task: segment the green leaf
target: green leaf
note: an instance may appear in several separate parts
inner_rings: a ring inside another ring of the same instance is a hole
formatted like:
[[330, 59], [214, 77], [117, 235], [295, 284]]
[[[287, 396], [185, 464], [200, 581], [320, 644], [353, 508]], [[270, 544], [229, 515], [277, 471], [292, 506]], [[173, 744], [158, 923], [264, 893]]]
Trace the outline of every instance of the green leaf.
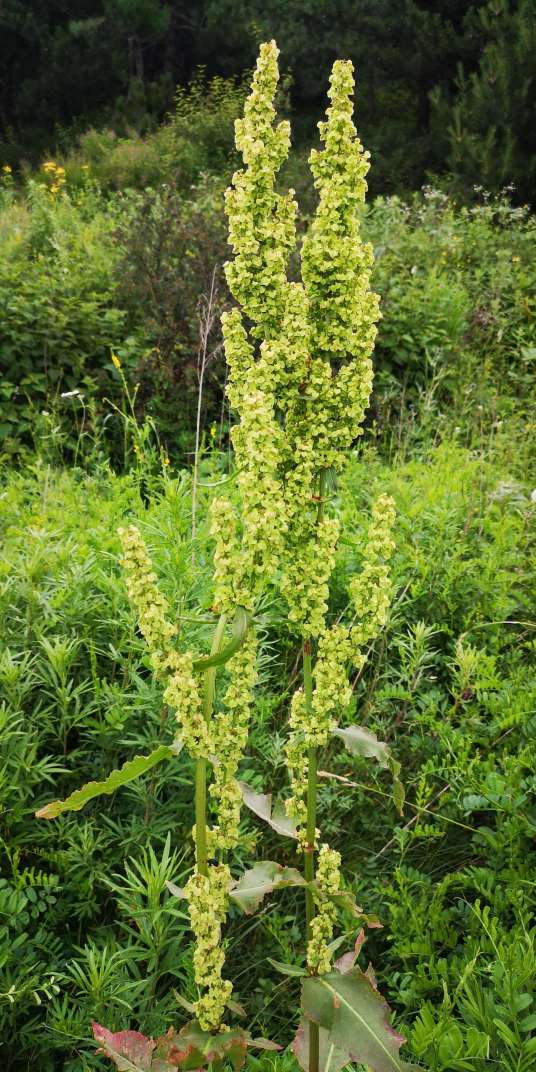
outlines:
[[232, 633], [232, 638], [227, 645], [215, 654], [199, 658], [193, 661], [193, 667], [195, 671], [203, 671], [212, 667], [218, 667], [224, 665], [235, 654], [245, 641], [251, 618], [250, 613], [241, 607], [237, 607], [233, 624]]
[[190, 1016], [195, 1016], [195, 1006], [180, 994], [177, 990], [173, 989], [173, 994], [176, 1001], [178, 1005], [186, 1011], [187, 1011]]
[[347, 728], [338, 727], [333, 731], [333, 735], [339, 737], [344, 743], [346, 748], [351, 754], [367, 758], [374, 758], [382, 768], [386, 769], [389, 765], [389, 748], [385, 742], [380, 742], [374, 733], [360, 726], [355, 725]]
[[255, 792], [247, 783], [240, 780], [239, 784], [244, 804], [260, 818], [266, 822], [277, 832], [283, 836], [297, 838], [297, 832], [293, 820], [286, 816], [283, 806], [276, 802], [272, 812], [272, 795]]
[[245, 914], [252, 914], [267, 894], [278, 888], [293, 886], [306, 886], [307, 884], [300, 872], [293, 868], [287, 868], [272, 861], [261, 861], [244, 873], [231, 890], [230, 896], [239, 906]]
[[[350, 1057], [347, 1052], [339, 1050], [331, 1039], [328, 1031], [320, 1026], [319, 1031], [319, 1072], [338, 1072], [350, 1062]], [[310, 1034], [309, 1030], [310, 1024], [306, 1019], [302, 1019], [291, 1047], [301, 1067], [305, 1072], [309, 1072], [309, 1040]]]
[[393, 800], [399, 813], [403, 815], [403, 808], [405, 797], [404, 787], [399, 777], [401, 765], [393, 756], [386, 742], [380, 742], [374, 733], [360, 726], [355, 725], [347, 728], [338, 727], [333, 731], [333, 735], [338, 737], [342, 740], [350, 754], [375, 759], [381, 768], [390, 770], [393, 782]]
[[302, 983], [302, 1006], [306, 1016], [317, 1023], [329, 1033], [329, 1042], [342, 1052], [348, 1053], [352, 1061], [370, 1066], [373, 1072], [405, 1072], [412, 1067], [400, 1058], [398, 1051], [404, 1039], [390, 1026], [389, 1007], [367, 977], [357, 967], [344, 974], [330, 973], [321, 977], [309, 977]]
[[65, 800], [54, 800], [34, 813], [37, 818], [52, 819], [65, 812], [80, 810], [91, 800], [102, 795], [108, 795], [112, 793], [118, 788], [132, 781], [152, 768], [165, 759], [172, 759], [177, 753], [177, 748], [161, 745], [147, 756], [137, 756], [127, 762], [119, 769], [113, 770], [104, 781], [98, 782], [94, 781], [86, 784], [81, 788], [75, 791]]
[[307, 973], [305, 969], [297, 965], [286, 964], [268, 957], [267, 960], [279, 973], [286, 976], [305, 977]]

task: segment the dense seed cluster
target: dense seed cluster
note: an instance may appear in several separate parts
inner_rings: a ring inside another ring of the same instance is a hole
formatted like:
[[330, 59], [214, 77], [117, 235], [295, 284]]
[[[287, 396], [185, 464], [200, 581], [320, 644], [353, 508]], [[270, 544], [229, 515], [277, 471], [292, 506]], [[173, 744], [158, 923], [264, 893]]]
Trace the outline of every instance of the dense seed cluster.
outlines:
[[231, 996], [232, 984], [221, 976], [225, 958], [221, 940], [221, 929], [225, 919], [231, 879], [229, 868], [225, 865], [209, 867], [207, 877], [196, 872], [190, 878], [185, 888], [192, 928], [196, 938], [193, 959], [195, 980], [202, 993], [195, 1005], [197, 1017], [202, 1030], [211, 1031], [217, 1029], [226, 1030], [220, 1026], [227, 1002]]
[[338, 852], [330, 848], [327, 844], [323, 844], [319, 850], [316, 878], [320, 899], [315, 916], [311, 922], [311, 936], [308, 944], [307, 955], [307, 964], [310, 971], [316, 974], [323, 974], [330, 971], [332, 955], [329, 945], [332, 940], [337, 911], [336, 906], [331, 897], [340, 891], [341, 875], [340, 870], [341, 858]]

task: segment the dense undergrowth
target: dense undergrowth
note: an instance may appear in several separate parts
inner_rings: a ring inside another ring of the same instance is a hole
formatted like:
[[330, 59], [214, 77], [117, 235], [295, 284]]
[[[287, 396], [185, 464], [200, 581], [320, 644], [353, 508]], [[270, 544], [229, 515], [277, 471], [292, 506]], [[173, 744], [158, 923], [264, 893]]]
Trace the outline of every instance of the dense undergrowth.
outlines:
[[[390, 622], [354, 689], [361, 720], [391, 742], [403, 765], [408, 792], [406, 815], [398, 820], [383, 776], [334, 752], [327, 765], [338, 777], [321, 781], [326, 834], [343, 852], [357, 898], [385, 922], [365, 950], [381, 973], [382, 988], [396, 998], [398, 1022], [423, 1066], [435, 1070], [530, 1069], [533, 1053], [536, 950], [534, 924], [534, 731], [535, 727], [533, 517], [525, 444], [499, 428], [492, 444], [472, 451], [448, 443], [385, 460], [374, 448], [356, 455], [336, 499], [349, 537], [337, 569], [342, 594], [345, 575], [357, 569], [352, 533], [359, 531], [363, 508], [380, 488], [394, 495], [397, 505], [396, 597]], [[190, 863], [190, 764], [186, 758], [75, 815], [47, 824], [32, 819], [36, 806], [112, 769], [137, 751], [147, 752], [172, 732], [158, 687], [154, 685], [119, 574], [117, 526], [129, 516], [140, 522], [174, 607], [210, 607], [210, 542], [205, 520], [207, 489], [202, 488], [195, 546], [191, 541], [191, 477], [143, 470], [119, 476], [106, 467], [89, 472], [54, 468], [40, 459], [26, 473], [6, 475], [2, 488], [1, 619], [2, 757], [1, 1002], [3, 1039], [8, 1069], [104, 1067], [87, 1040], [90, 1020], [105, 1016], [109, 1027], [134, 1026], [153, 1034], [178, 1020], [173, 987], [192, 997], [186, 914], [165, 888], [165, 879], [180, 880]], [[268, 958], [293, 964], [302, 951], [295, 896], [288, 890], [251, 920], [233, 917], [226, 942], [238, 998], [245, 1002], [257, 1032], [289, 1042], [298, 980], [278, 974]], [[275, 627], [276, 609], [268, 603], [263, 612], [261, 675], [250, 750], [242, 775], [254, 786], [285, 791], [283, 741], [287, 707], [277, 685], [297, 660], [292, 642]], [[264, 826], [245, 814], [233, 867], [239, 871], [253, 848], [270, 858], [274, 848]], [[217, 479], [223, 459], [216, 453], [204, 462], [203, 483]]]
[[[25, 189], [16, 191], [10, 174], [0, 178], [0, 364], [5, 373], [0, 389], [0, 456], [8, 458], [46, 444], [55, 460], [80, 461], [80, 454], [125, 463], [121, 417], [109, 402], [120, 407], [123, 384], [110, 356], [117, 353], [132, 389], [137, 383], [136, 417], [155, 419], [165, 449], [182, 465], [192, 458], [200, 363], [206, 364], [201, 412], [204, 426], [227, 424], [223, 396], [224, 374], [219, 317], [230, 301], [221, 266], [228, 255], [222, 193], [230, 173], [215, 174], [222, 161], [215, 147], [205, 170], [201, 159], [191, 170], [196, 182], [170, 181], [163, 155], [159, 170], [145, 190], [131, 188], [128, 170], [118, 178], [126, 188], [107, 193], [88, 168], [78, 185], [51, 168], [28, 180]], [[421, 395], [427, 394], [426, 413], [442, 431], [453, 415], [470, 439], [477, 424], [475, 406], [497, 419], [516, 417], [531, 384], [534, 358], [536, 271], [534, 218], [525, 207], [512, 207], [507, 195], [469, 208], [457, 205], [439, 191], [427, 189], [408, 204], [397, 198], [377, 198], [366, 211], [362, 228], [375, 249], [374, 285], [382, 297], [382, 317], [375, 357], [376, 381], [372, 412], [383, 428], [394, 429], [409, 403], [422, 414]], [[296, 184], [304, 212], [300, 228], [306, 229], [312, 202], [299, 157], [290, 161], [284, 180]]]

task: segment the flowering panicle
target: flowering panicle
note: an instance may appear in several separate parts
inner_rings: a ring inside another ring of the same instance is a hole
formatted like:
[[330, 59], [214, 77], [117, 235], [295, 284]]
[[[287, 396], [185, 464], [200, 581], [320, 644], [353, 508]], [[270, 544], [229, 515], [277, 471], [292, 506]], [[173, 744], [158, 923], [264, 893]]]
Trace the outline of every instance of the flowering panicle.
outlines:
[[324, 632], [319, 639], [317, 657], [314, 670], [315, 687], [313, 692], [311, 705], [316, 731], [318, 745], [325, 745], [336, 725], [335, 717], [344, 712], [351, 700], [352, 690], [347, 677], [347, 666], [350, 661], [352, 646], [349, 629], [341, 624], [336, 624]]
[[326, 745], [336, 725], [335, 716], [341, 713], [350, 702], [352, 691], [348, 681], [346, 667], [353, 651], [349, 629], [342, 625], [334, 625], [322, 633], [319, 639], [317, 657], [314, 670], [314, 688], [309, 710], [302, 689], [297, 690], [293, 695], [289, 720], [289, 735], [284, 749], [291, 782], [291, 794], [285, 804], [288, 815], [297, 822], [299, 844], [305, 848], [306, 840], [305, 826], [307, 815], [306, 801], [308, 770], [308, 750]]
[[285, 303], [283, 295], [287, 285], [286, 270], [288, 257], [295, 244], [295, 223], [296, 207], [292, 190], [284, 197], [274, 190], [275, 176], [288, 154], [290, 142], [290, 128], [287, 120], [274, 125], [276, 115], [273, 103], [278, 80], [277, 49], [274, 41], [261, 46], [251, 92], [245, 104], [244, 117], [235, 121], [235, 141], [246, 166], [234, 174], [231, 186], [226, 193], [226, 209], [229, 219], [229, 241], [236, 257], [225, 266], [228, 285], [246, 314], [254, 323], [253, 334], [260, 338], [271, 338], [279, 327]]
[[[379, 316], [378, 297], [370, 288], [370, 274], [373, 263], [372, 247], [360, 239], [358, 210], [365, 197], [366, 187], [365, 177], [369, 168], [369, 154], [363, 150], [352, 119], [353, 65], [349, 60], [334, 63], [328, 94], [332, 104], [327, 111], [327, 121], [319, 123], [320, 137], [326, 148], [310, 152], [310, 164], [320, 198], [316, 213], [304, 241], [302, 253], [302, 275], [310, 304], [311, 344], [315, 354], [336, 362], [352, 360], [354, 390], [360, 389], [362, 404], [360, 423], [369, 400], [367, 391], [368, 372], [376, 331], [375, 324]], [[349, 404], [354, 405], [357, 398], [349, 396], [340, 414], [343, 428]], [[353, 422], [350, 434], [355, 437], [357, 425]]]
[[350, 597], [357, 620], [352, 629], [352, 641], [354, 646], [356, 666], [364, 663], [364, 656], [358, 652], [372, 639], [386, 623], [392, 592], [392, 585], [390, 577], [389, 562], [395, 546], [392, 534], [395, 517], [394, 502], [390, 496], [382, 495], [375, 502], [372, 509], [372, 519], [368, 528], [361, 572], [351, 580], [349, 587]]
[[209, 757], [213, 751], [213, 743], [211, 730], [204, 717], [197, 683], [193, 670], [193, 658], [190, 651], [175, 656], [173, 669], [164, 692], [164, 700], [176, 713], [175, 717], [180, 727], [180, 737], [188, 752], [194, 757]]
[[335, 564], [335, 550], [339, 532], [339, 522], [334, 518], [324, 515], [315, 528], [302, 538], [302, 542], [292, 548], [294, 553], [286, 558], [281, 583], [281, 590], [288, 603], [288, 618], [296, 627], [304, 638], [316, 636], [324, 630], [329, 594], [329, 580]]
[[232, 991], [232, 983], [221, 978], [225, 957], [221, 942], [221, 929], [226, 917], [226, 910], [231, 881], [230, 869], [225, 865], [209, 866], [206, 877], [197, 871], [190, 877], [184, 891], [188, 902], [191, 924], [196, 938], [193, 962], [195, 980], [202, 993], [195, 1004], [196, 1014], [202, 1029], [206, 1031], [227, 1029], [220, 1023]]
[[330, 972], [332, 955], [329, 945], [332, 939], [337, 912], [336, 906], [330, 898], [340, 892], [341, 880], [340, 866], [341, 856], [337, 851], [330, 848], [327, 844], [323, 844], [319, 850], [316, 878], [320, 899], [316, 914], [311, 923], [311, 935], [307, 951], [307, 964], [310, 971], [316, 974], [324, 974]]
[[308, 751], [307, 734], [311, 731], [310, 718], [303, 689], [297, 689], [293, 695], [291, 701], [289, 719], [289, 733], [284, 747], [286, 759], [286, 764], [290, 778], [291, 793], [284, 803], [287, 815], [295, 821], [297, 829], [300, 846], [305, 849], [306, 841], [306, 835], [305, 828], [307, 820], [307, 812], [306, 801], [308, 777]]
[[176, 626], [167, 619], [168, 603], [156, 584], [157, 578], [143, 538], [136, 526], [131, 525], [126, 528], [118, 529], [123, 551], [120, 562], [125, 572], [125, 581], [130, 601], [137, 612], [139, 627], [151, 654], [151, 662], [154, 670], [159, 674], [165, 670], [171, 642], [177, 631]]

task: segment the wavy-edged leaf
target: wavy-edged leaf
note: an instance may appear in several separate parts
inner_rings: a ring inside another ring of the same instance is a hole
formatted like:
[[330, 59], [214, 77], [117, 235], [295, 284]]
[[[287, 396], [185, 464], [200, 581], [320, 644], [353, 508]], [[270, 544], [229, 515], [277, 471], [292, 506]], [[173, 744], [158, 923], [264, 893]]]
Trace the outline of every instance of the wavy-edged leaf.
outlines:
[[232, 629], [232, 638], [221, 650], [214, 654], [201, 657], [193, 661], [193, 667], [195, 671], [203, 671], [212, 667], [218, 667], [224, 665], [238, 650], [241, 647], [245, 640], [251, 619], [250, 613], [241, 607], [237, 607]]
[[302, 1006], [306, 1016], [328, 1032], [330, 1043], [342, 1052], [348, 1053], [352, 1061], [369, 1066], [375, 1072], [408, 1072], [413, 1067], [400, 1057], [399, 1050], [405, 1039], [391, 1027], [389, 1007], [364, 973], [355, 967], [344, 974], [333, 972], [321, 977], [308, 977], [302, 984]]
[[102, 795], [108, 795], [112, 793], [118, 788], [136, 779], [165, 759], [170, 759], [177, 755], [178, 750], [176, 746], [166, 746], [162, 745], [146, 756], [137, 756], [127, 762], [120, 768], [112, 771], [104, 781], [94, 781], [87, 783], [64, 800], [56, 800], [51, 802], [35, 812], [36, 818], [53, 819], [65, 812], [80, 810], [91, 800]]
[[239, 784], [244, 804], [255, 814], [262, 819], [276, 831], [283, 836], [297, 838], [297, 831], [293, 820], [286, 816], [283, 806], [277, 802], [272, 811], [272, 797], [271, 793], [266, 794], [258, 793], [246, 783], [240, 780]]
[[100, 1044], [105, 1055], [110, 1058], [121, 1072], [150, 1072], [152, 1063], [152, 1056], [156, 1045], [155, 1041], [136, 1031], [123, 1031], [114, 1033], [94, 1021], [92, 1027], [94, 1038]]
[[390, 770], [393, 782], [393, 800], [398, 811], [402, 816], [405, 797], [404, 786], [400, 779], [401, 764], [394, 758], [386, 742], [379, 741], [375, 733], [357, 725], [347, 727], [338, 727], [333, 731], [333, 735], [341, 739], [350, 754], [375, 759], [381, 768]]
[[[319, 1031], [319, 1072], [338, 1072], [351, 1061], [348, 1053], [337, 1048], [331, 1039], [328, 1031], [320, 1026]], [[309, 1072], [309, 1040], [310, 1034], [309, 1030], [310, 1024], [308, 1020], [302, 1018], [291, 1047], [303, 1072]]]
[[306, 886], [307, 882], [297, 869], [284, 867], [273, 861], [261, 861], [245, 872], [235, 884], [230, 892], [230, 896], [239, 906], [245, 914], [252, 914], [262, 901], [266, 895], [276, 889], [291, 886]]

